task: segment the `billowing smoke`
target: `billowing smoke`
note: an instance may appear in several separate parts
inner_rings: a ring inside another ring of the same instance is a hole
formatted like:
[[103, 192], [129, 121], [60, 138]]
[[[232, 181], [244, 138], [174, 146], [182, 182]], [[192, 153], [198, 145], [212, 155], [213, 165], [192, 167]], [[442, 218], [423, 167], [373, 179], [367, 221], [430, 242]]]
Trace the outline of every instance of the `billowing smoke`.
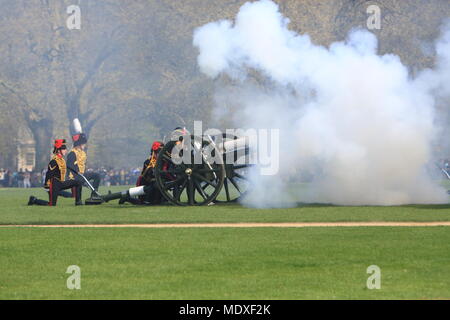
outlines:
[[[216, 96], [217, 111], [234, 120], [234, 125], [245, 128], [280, 128], [280, 169], [277, 175], [271, 176], [252, 175], [255, 191], [247, 200], [247, 204], [254, 206], [286, 205], [298, 201], [358, 205], [395, 205], [413, 203], [448, 203], [447, 193], [429, 175], [427, 167], [432, 161], [432, 143], [436, 140], [435, 107], [437, 93], [448, 96], [450, 92], [450, 32], [444, 32], [436, 47], [437, 57], [436, 70], [425, 70], [413, 78], [397, 56], [392, 54], [377, 55], [377, 38], [370, 32], [363, 30], [353, 30], [344, 42], [334, 42], [328, 48], [313, 44], [308, 35], [300, 35], [288, 29], [289, 20], [282, 16], [277, 5], [268, 0], [243, 4], [234, 22], [226, 20], [206, 24], [195, 31], [194, 44], [199, 50], [198, 63], [202, 72], [224, 84], [218, 88]], [[301, 181], [309, 181], [308, 188], [302, 187]]]

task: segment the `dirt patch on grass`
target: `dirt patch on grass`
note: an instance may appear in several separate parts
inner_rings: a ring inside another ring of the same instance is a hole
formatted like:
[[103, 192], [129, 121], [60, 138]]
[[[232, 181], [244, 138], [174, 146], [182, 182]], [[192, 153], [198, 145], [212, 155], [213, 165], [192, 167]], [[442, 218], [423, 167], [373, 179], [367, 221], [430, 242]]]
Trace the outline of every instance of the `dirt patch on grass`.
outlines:
[[277, 223], [177, 223], [145, 224], [52, 224], [32, 225], [28, 224], [18, 225], [0, 225], [0, 227], [12, 227], [35, 228], [260, 228], [264, 227], [279, 228], [294, 228], [317, 227], [421, 227], [444, 226], [450, 226], [450, 221], [443, 221], [439, 222], [434, 222], [299, 222]]

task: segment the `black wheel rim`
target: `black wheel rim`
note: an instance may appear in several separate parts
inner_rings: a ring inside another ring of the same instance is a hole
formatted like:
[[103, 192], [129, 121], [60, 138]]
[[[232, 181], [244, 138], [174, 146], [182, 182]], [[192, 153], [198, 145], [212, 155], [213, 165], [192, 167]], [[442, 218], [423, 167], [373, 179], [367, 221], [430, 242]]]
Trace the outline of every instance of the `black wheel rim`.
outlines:
[[[249, 171], [252, 166], [249, 162], [247, 157], [248, 148], [243, 156], [242, 154], [240, 158], [237, 152], [231, 151], [224, 153], [223, 158], [226, 174], [224, 180], [224, 187], [221, 193], [216, 200], [217, 203], [233, 202], [237, 201], [246, 194], [250, 187], [250, 182], [248, 176]], [[227, 141], [239, 139], [237, 136], [223, 133], [219, 140], [222, 143]]]
[[[207, 205], [214, 201], [221, 190], [224, 182], [225, 170], [223, 163], [215, 163], [208, 159], [200, 156], [207, 148], [213, 148], [212, 154], [220, 152], [208, 142], [198, 137], [191, 136], [182, 147], [174, 141], [171, 141], [166, 144], [158, 157], [155, 169], [155, 176], [158, 187], [162, 194], [170, 203], [183, 206], [190, 205], [197, 205], [195, 206]], [[190, 164], [185, 161], [180, 161], [180, 158], [190, 154]], [[194, 162], [195, 157], [198, 157], [196, 162]]]

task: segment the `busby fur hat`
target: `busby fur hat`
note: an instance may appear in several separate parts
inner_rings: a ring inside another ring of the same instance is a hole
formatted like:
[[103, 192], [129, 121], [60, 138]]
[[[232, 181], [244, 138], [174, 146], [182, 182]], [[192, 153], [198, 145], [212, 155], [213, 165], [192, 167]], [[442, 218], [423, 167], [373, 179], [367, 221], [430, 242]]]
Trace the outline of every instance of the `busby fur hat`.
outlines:
[[73, 146], [76, 147], [80, 145], [88, 143], [87, 142], [87, 138], [85, 134], [83, 133], [79, 133], [72, 136], [73, 143]]

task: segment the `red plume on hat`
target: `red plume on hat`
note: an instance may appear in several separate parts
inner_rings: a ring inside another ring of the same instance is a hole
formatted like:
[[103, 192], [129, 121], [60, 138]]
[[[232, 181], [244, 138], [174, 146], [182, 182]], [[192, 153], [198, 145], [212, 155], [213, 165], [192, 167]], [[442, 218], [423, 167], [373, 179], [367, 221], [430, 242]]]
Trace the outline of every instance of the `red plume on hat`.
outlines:
[[64, 139], [56, 139], [54, 143], [54, 147], [57, 149], [61, 149], [64, 145], [65, 147], [66, 140]]
[[55, 139], [53, 147], [54, 145], [53, 153], [57, 153], [59, 150], [66, 149], [66, 140], [64, 139]]
[[156, 142], [153, 142], [152, 146], [152, 150], [155, 151], [156, 151], [162, 147], [162, 143], [158, 141], [154, 141]]
[[75, 142], [79, 140], [80, 136], [80, 134], [76, 134], [72, 136], [73, 141]]
[[74, 147], [87, 143], [87, 138], [85, 134], [84, 133], [80, 133], [72, 136], [73, 142]]
[[82, 130], [81, 124], [78, 118], [75, 118], [73, 121], [73, 131], [72, 138], [74, 147], [87, 143], [87, 138], [86, 134], [83, 133]]
[[151, 149], [151, 155], [155, 155], [164, 147], [164, 143], [160, 141], [157, 141], [153, 142]]

